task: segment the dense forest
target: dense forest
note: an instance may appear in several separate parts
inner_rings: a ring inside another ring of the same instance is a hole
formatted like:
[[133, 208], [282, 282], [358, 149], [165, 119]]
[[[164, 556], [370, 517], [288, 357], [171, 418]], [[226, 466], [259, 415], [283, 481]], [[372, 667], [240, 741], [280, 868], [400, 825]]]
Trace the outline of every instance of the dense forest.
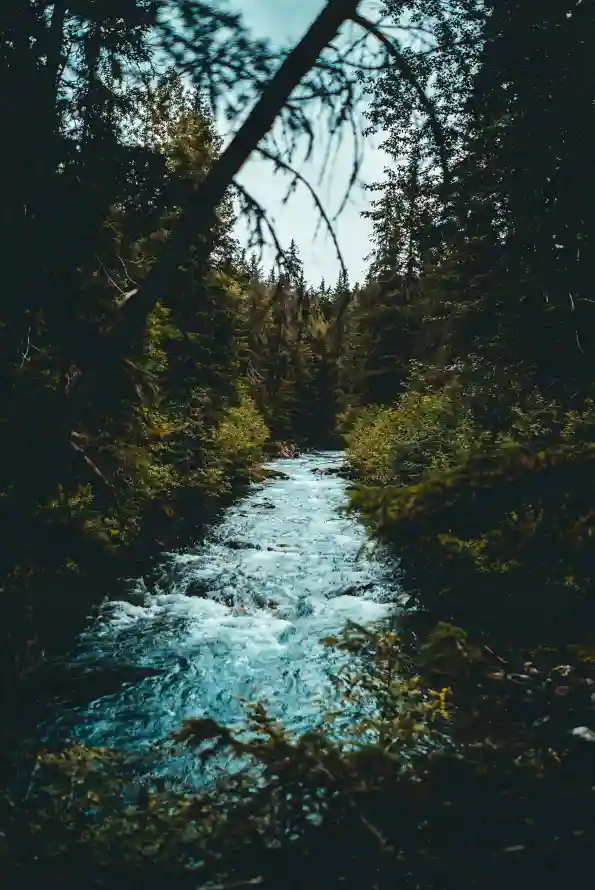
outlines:
[[[213, 91], [250, 81], [262, 95], [282, 59], [216, 4], [133, 0], [5, 0], [0, 11], [0, 86], [3, 261], [0, 267], [0, 419], [2, 423], [0, 602], [3, 636], [0, 670], [4, 714], [19, 714], [29, 676], [48, 653], [74, 634], [113, 578], [210, 522], [224, 504], [267, 475], [261, 464], [285, 442], [301, 448], [345, 448], [352, 481], [350, 503], [379, 544], [399, 556], [399, 582], [413, 598], [397, 629], [352, 627], [324, 643], [358, 653], [366, 666], [345, 685], [346, 706], [375, 699], [378, 709], [338, 740], [325, 714], [319, 727], [296, 739], [259, 709], [250, 714], [256, 740], [248, 743], [207, 719], [185, 723], [178, 740], [250, 756], [262, 770], [261, 784], [236, 775], [225, 793], [152, 792], [134, 807], [124, 805], [115, 752], [78, 749], [48, 756], [46, 797], [23, 802], [1, 794], [0, 853], [13, 887], [117, 887], [124, 881], [176, 887], [415, 888], [421, 890], [549, 886], [591, 874], [594, 841], [595, 513], [589, 481], [595, 458], [595, 296], [595, 185], [591, 153], [595, 148], [595, 4], [590, 0], [383, 0], [383, 29], [358, 17], [357, 3], [332, 1], [300, 46], [306, 76], [329, 41], [322, 33], [324, 16], [350, 20], [388, 51], [383, 65], [360, 64], [355, 80], [370, 99], [364, 123], [370, 133], [382, 133], [392, 164], [382, 181], [369, 185], [373, 235], [366, 281], [310, 282], [294, 241], [271, 268], [232, 236], [238, 214], [251, 210], [262, 232], [263, 212], [229, 180], [209, 224], [195, 227], [178, 262], [172, 246], [188, 215], [188, 195], [202, 196], [228, 158], [217, 128]], [[174, 272], [151, 305], [145, 298], [169, 255]], [[309, 131], [302, 109], [280, 97], [291, 126]], [[1, 744], [15, 745], [11, 717]], [[185, 76], [201, 61], [201, 77]]]

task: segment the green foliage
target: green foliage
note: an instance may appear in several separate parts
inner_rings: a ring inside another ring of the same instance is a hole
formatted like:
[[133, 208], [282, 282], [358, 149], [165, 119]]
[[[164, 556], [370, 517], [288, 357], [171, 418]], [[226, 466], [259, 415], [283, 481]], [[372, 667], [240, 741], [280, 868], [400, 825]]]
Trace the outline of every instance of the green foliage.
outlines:
[[74, 887], [84, 873], [87, 887], [104, 886], [133, 874], [150, 888], [168, 879], [178, 887], [243, 885], [336, 887], [434, 887], [497, 888], [504, 883], [520, 890], [531, 876], [548, 888], [552, 854], [566, 875], [578, 875], [589, 863], [592, 837], [591, 790], [583, 777], [594, 757], [585, 724], [590, 720], [593, 665], [579, 650], [549, 652], [542, 647], [505, 657], [456, 626], [444, 623], [426, 627], [420, 643], [415, 642], [423, 626], [412, 628], [349, 625], [341, 636], [321, 641], [356, 661], [334, 677], [340, 693], [336, 709], [301, 736], [293, 736], [257, 702], [247, 709], [247, 728], [238, 734], [208, 718], [189, 719], [174, 736], [175, 743], [194, 750], [203, 763], [225, 750], [245, 763], [210, 790], [190, 793], [130, 784], [126, 759], [105, 750], [74, 746], [59, 754], [40, 755], [27, 794], [25, 822], [15, 819], [14, 803], [2, 797], [4, 833], [2, 855], [5, 872], [16, 882], [60, 876], [64, 887]]
[[471, 450], [478, 447], [481, 437], [471, 409], [464, 398], [459, 384], [455, 381], [440, 391], [410, 389], [400, 396], [393, 408], [368, 409], [362, 412], [355, 423], [345, 433], [348, 445], [347, 454], [360, 476], [374, 485], [392, 482], [410, 483], [419, 479], [428, 471], [446, 468], [462, 461]]
[[520, 634], [529, 632], [525, 621], [530, 620], [531, 636], [560, 633], [569, 623], [579, 627], [594, 608], [591, 593], [595, 576], [592, 542], [594, 532], [590, 479], [594, 448], [588, 440], [593, 422], [592, 403], [588, 399], [580, 409], [566, 410], [535, 392], [520, 405], [509, 405], [510, 430], [495, 435], [482, 429], [473, 417], [471, 396], [465, 401], [458, 386], [433, 395], [413, 390], [401, 398], [400, 407], [380, 412], [384, 427], [377, 421], [356, 427], [348, 434], [349, 454], [363, 484], [354, 489], [353, 504], [368, 517], [376, 533], [396, 546], [411, 587], [417, 591], [422, 605], [437, 614], [451, 616], [465, 625], [503, 635], [511, 607], [515, 610]]
[[[145, 81], [131, 75], [118, 83], [108, 77], [108, 58], [142, 66], [149, 58], [149, 19], [142, 17], [134, 34], [123, 21], [85, 22], [66, 39], [79, 14], [56, 3], [54, 36], [41, 20], [32, 39], [34, 13], [0, 21], [6, 52], [0, 59], [7, 83], [13, 71], [40, 68], [29, 89], [36, 96], [9, 111], [24, 118], [15, 124], [15, 158], [8, 167], [3, 218], [16, 220], [5, 248], [12, 259], [3, 268], [0, 285], [7, 296], [0, 312], [0, 417], [3, 439], [3, 460], [0, 475], [0, 517], [5, 534], [0, 562], [1, 618], [15, 631], [1, 658], [7, 695], [12, 696], [11, 668], [33, 661], [59, 634], [46, 602], [47, 591], [68, 583], [73, 574], [90, 572], [100, 590], [106, 569], [175, 538], [185, 521], [195, 526], [212, 514], [220, 500], [247, 479], [261, 458], [266, 429], [251, 399], [239, 356], [247, 325], [241, 309], [245, 291], [231, 230], [234, 220], [229, 199], [223, 201], [208, 236], [212, 246], [205, 262], [194, 245], [177, 280], [156, 305], [73, 432], [69, 452], [38, 440], [40, 417], [49, 425], [62, 416], [74, 385], [108, 352], [121, 315], [134, 307], [135, 290], [149, 272], [177, 217], [186, 191], [204, 177], [221, 146], [198, 94], [170, 72]], [[62, 44], [71, 61], [82, 46], [71, 89], [48, 95], [52, 52]], [[32, 144], [43, 159], [32, 178], [25, 170]], [[82, 597], [67, 610], [84, 620], [90, 604]], [[126, 21], [145, 4], [131, 0]]]
[[[566, 48], [574, 42], [588, 71], [588, 18], [574, 4], [545, 3], [536, 15], [525, 3], [450, 3], [447, 16], [438, 4], [421, 0], [410, 5], [386, 4], [395, 24], [405, 26], [406, 16], [438, 37], [430, 54], [413, 46], [407, 56], [413, 70], [428, 78], [453, 150], [453, 181], [446, 190], [432, 182], [427, 117], [410, 113], [417, 99], [392, 71], [374, 84], [373, 121], [389, 134], [384, 145], [394, 160], [373, 210], [375, 245], [368, 287], [374, 298], [360, 300], [348, 322], [349, 404], [357, 406], [341, 418], [351, 462], [359, 480], [351, 501], [399, 560], [399, 581], [419, 609], [409, 620], [417, 635], [417, 662], [426, 682], [448, 685], [452, 733], [458, 750], [442, 774], [437, 757], [424, 762], [432, 787], [418, 824], [418, 843], [442, 805], [450, 816], [432, 836], [431, 853], [416, 860], [403, 884], [422, 887], [428, 861], [435, 863], [429, 887], [553, 886], [588, 859], [592, 833], [589, 797], [581, 786], [581, 772], [593, 759], [591, 654], [595, 579], [593, 463], [592, 274], [588, 259], [595, 216], [571, 181], [582, 168], [586, 183], [594, 180], [584, 147], [592, 143], [593, 87], [575, 87], [578, 67]], [[356, 371], [368, 364], [372, 378]], [[370, 400], [385, 406], [370, 411]]]
[[214, 454], [218, 457], [222, 473], [229, 479], [242, 478], [249, 474], [250, 470], [263, 459], [263, 447], [269, 436], [269, 431], [253, 400], [244, 388], [240, 396], [239, 404], [228, 407], [216, 431], [213, 441]]
[[292, 242], [287, 258], [287, 270], [279, 277], [272, 271], [265, 284], [258, 269], [246, 267], [247, 292], [243, 301], [247, 332], [242, 351], [241, 366], [251, 385], [258, 407], [263, 413], [274, 440], [295, 442], [302, 446], [316, 447], [327, 446], [335, 441], [334, 429], [337, 406], [337, 351], [334, 342], [334, 328], [328, 317], [328, 299], [325, 293], [308, 288], [304, 280], [302, 265], [296, 245]]
[[348, 416], [345, 423], [340, 428], [345, 436], [348, 445], [347, 454], [356, 472], [374, 484], [384, 484], [392, 479], [394, 463], [393, 457], [396, 434], [396, 410], [388, 408], [371, 407], [357, 413], [357, 419]]
[[[45, 647], [42, 630], [51, 612], [67, 616], [68, 608], [41, 608], [30, 592], [51, 582], [58, 588], [112, 557], [171, 534], [191, 504], [201, 516], [235, 486], [253, 477], [268, 435], [309, 446], [331, 442], [335, 415], [359, 484], [351, 502], [399, 556], [400, 585], [414, 594], [418, 611], [403, 618], [399, 631], [353, 627], [325, 644], [351, 656], [356, 674], [338, 673], [339, 704], [308, 732], [295, 739], [257, 703], [249, 711], [247, 732], [236, 734], [206, 718], [186, 722], [174, 741], [195, 747], [205, 761], [225, 749], [249, 764], [216, 788], [197, 795], [133, 788], [134, 765], [108, 751], [77, 748], [40, 757], [22, 806], [2, 796], [1, 854], [14, 886], [117, 886], [134, 881], [146, 886], [278, 887], [495, 890], [583, 880], [592, 868], [593, 683], [594, 553], [593, 248], [593, 21], [590, 4], [453, 1], [386, 2], [393, 24], [435, 34], [436, 46], [403, 50], [418, 83], [431, 87], [453, 165], [450, 183], [436, 180], [434, 135], [411, 79], [391, 65], [372, 84], [371, 122], [383, 129], [394, 164], [372, 209], [374, 250], [366, 286], [351, 289], [343, 273], [334, 290], [308, 288], [294, 242], [282, 274], [268, 277], [233, 244], [231, 204], [224, 200], [208, 236], [213, 246], [207, 261], [194, 244], [180, 271], [73, 434], [70, 458], [33, 440], [31, 418], [53, 420], [78, 378], [95, 365], [178, 218], [184, 192], [202, 179], [221, 147], [199, 97], [170, 75], [144, 82], [132, 70], [149, 71], [152, 4], [130, 0], [121, 19], [103, 1], [75, 7], [9, 3], [1, 22], [0, 70], [6, 83], [2, 210], [5, 260], [1, 270], [0, 395], [3, 453], [0, 481], [2, 620], [9, 630], [0, 676], [15, 702], [18, 682]], [[208, 28], [198, 43], [209, 60], [216, 42]], [[259, 52], [260, 76], [271, 66]], [[185, 23], [198, 21], [186, 3]]]

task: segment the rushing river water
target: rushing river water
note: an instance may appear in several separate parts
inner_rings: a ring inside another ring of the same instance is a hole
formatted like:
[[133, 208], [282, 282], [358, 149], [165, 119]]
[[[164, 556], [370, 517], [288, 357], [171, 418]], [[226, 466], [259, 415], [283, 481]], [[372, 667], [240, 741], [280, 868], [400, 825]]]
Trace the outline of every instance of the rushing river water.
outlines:
[[[297, 731], [310, 727], [335, 694], [328, 675], [338, 655], [319, 643], [320, 636], [340, 631], [348, 618], [362, 623], [379, 619], [388, 614], [400, 591], [395, 589], [394, 568], [382, 555], [375, 555], [357, 518], [340, 512], [347, 499], [347, 482], [339, 475], [319, 475], [316, 470], [339, 469], [343, 460], [341, 452], [319, 452], [296, 459], [275, 461], [268, 465], [288, 476], [254, 486], [249, 495], [227, 511], [224, 518], [198, 547], [165, 557], [160, 580], [149, 590], [140, 582], [126, 600], [104, 603], [62, 668], [69, 675], [68, 692], [52, 704], [51, 717], [39, 728], [45, 741], [70, 740], [129, 751], [147, 751], [178, 727], [184, 718], [207, 715], [228, 725], [240, 725], [246, 714], [240, 698], [264, 700], [271, 712]], [[193, 761], [187, 756], [155, 762], [153, 771], [190, 780]]]

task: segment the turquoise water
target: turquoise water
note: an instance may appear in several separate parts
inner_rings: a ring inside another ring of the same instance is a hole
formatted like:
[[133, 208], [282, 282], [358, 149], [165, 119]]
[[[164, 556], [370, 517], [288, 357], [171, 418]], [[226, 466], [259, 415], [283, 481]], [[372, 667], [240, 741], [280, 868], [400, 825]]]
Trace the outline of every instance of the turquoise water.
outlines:
[[[45, 741], [68, 740], [138, 752], [153, 750], [186, 718], [206, 715], [228, 725], [241, 726], [246, 715], [242, 699], [264, 701], [270, 712], [297, 731], [310, 727], [336, 696], [328, 676], [340, 656], [318, 643], [321, 636], [340, 631], [348, 619], [359, 622], [376, 621], [389, 614], [401, 592], [395, 589], [395, 568], [382, 553], [375, 552], [356, 517], [339, 512], [347, 501], [347, 481], [339, 475], [316, 475], [315, 470], [340, 470], [343, 459], [341, 452], [319, 452], [296, 459], [275, 461], [268, 465], [289, 477], [255, 485], [245, 499], [233, 506], [198, 547], [164, 557], [158, 580], [149, 591], [142, 582], [133, 583], [125, 600], [105, 602], [61, 668], [69, 676], [68, 691], [51, 706], [52, 717], [39, 729]], [[151, 758], [151, 772], [190, 782], [198, 779], [196, 760], [191, 754], [165, 755], [162, 751]]]

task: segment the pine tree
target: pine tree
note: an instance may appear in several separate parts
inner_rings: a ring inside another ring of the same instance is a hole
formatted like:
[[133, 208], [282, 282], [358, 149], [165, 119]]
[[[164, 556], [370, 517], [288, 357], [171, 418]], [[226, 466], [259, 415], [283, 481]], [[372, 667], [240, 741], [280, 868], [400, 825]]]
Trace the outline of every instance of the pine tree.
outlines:
[[461, 344], [472, 339], [487, 361], [501, 367], [516, 367], [524, 380], [562, 398], [588, 391], [592, 378], [590, 355], [593, 349], [592, 256], [588, 246], [595, 236], [595, 221], [590, 157], [594, 146], [592, 73], [595, 63], [589, 48], [593, 24], [586, 8], [580, 5], [570, 11], [566, 2], [552, 0], [536, 10], [521, 3], [494, 3], [487, 29], [482, 64], [469, 105], [471, 125], [466, 155], [457, 172], [457, 192], [452, 211], [458, 271], [452, 283], [465, 310], [466, 322], [461, 329]]

